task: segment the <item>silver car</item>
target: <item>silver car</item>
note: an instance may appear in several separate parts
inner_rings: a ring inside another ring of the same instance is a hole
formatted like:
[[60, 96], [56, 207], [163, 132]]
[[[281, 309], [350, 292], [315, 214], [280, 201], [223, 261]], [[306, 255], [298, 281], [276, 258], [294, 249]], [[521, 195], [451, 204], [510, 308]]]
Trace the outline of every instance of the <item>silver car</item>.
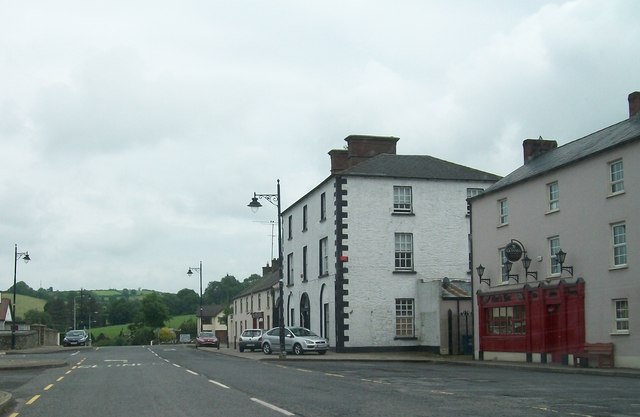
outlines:
[[[307, 352], [316, 352], [322, 355], [326, 353], [329, 347], [328, 341], [324, 338], [319, 336], [308, 329], [301, 327], [285, 327], [284, 332], [285, 348], [286, 352], [290, 352], [296, 355], [301, 355]], [[271, 354], [272, 352], [280, 350], [280, 328], [276, 327], [266, 332], [262, 338], [262, 349], [265, 354]]]
[[242, 352], [246, 349], [250, 349], [252, 352], [256, 349], [260, 350], [262, 347], [262, 337], [265, 331], [266, 330], [260, 329], [245, 329], [241, 334], [239, 338], [239, 351]]

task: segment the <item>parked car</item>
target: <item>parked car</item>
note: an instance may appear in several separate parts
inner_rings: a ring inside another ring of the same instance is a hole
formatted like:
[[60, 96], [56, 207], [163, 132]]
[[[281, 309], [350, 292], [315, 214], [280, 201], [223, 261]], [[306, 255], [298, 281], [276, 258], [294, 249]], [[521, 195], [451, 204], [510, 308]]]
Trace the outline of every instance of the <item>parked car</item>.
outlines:
[[63, 342], [63, 346], [84, 346], [88, 343], [89, 337], [88, 333], [84, 330], [69, 330], [65, 335]]
[[195, 343], [197, 348], [203, 346], [217, 347], [219, 350], [219, 341], [213, 332], [201, 332], [197, 337]]
[[241, 334], [239, 338], [239, 351], [242, 352], [246, 349], [250, 349], [252, 352], [256, 349], [262, 349], [262, 337], [265, 331], [264, 329], [245, 329]]
[[[296, 355], [301, 355], [308, 352], [316, 352], [322, 355], [326, 353], [329, 347], [328, 341], [324, 338], [319, 336], [308, 329], [301, 327], [285, 327], [284, 331], [285, 333], [285, 351], [290, 352]], [[280, 328], [276, 327], [266, 332], [263, 336], [262, 349], [265, 354], [271, 354], [272, 352], [280, 350]]]

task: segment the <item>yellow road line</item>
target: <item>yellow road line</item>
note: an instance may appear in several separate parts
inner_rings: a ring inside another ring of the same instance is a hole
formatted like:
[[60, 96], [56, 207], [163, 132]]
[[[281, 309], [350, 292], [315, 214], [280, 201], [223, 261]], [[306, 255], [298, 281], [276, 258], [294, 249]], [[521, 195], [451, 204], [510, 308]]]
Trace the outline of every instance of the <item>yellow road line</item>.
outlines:
[[55, 384], [51, 384], [47, 385], [44, 389], [46, 391], [53, 387], [54, 385]]
[[26, 402], [27, 405], [31, 405], [32, 404], [40, 398], [40, 394], [36, 395], [30, 399], [30, 400]]

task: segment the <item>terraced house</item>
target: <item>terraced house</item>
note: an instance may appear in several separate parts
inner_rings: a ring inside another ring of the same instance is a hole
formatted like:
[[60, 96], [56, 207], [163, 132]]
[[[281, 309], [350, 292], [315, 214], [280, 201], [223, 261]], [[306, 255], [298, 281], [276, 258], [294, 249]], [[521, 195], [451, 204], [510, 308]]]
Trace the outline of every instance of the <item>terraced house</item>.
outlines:
[[640, 306], [640, 262], [638, 258], [640, 239], [640, 91], [629, 94], [629, 118], [559, 147], [554, 140], [524, 140], [524, 164], [479, 195], [470, 199], [472, 215], [472, 259], [474, 270], [476, 325], [475, 358], [538, 362], [553, 362], [594, 366], [640, 367], [640, 321], [638, 317]]
[[329, 339], [331, 346], [338, 351], [420, 349], [448, 353], [460, 353], [461, 345], [471, 311], [467, 197], [483, 190], [498, 180], [498, 176], [424, 155], [396, 155], [398, 138], [354, 135], [346, 138], [347, 148], [330, 151], [331, 175], [282, 212], [285, 324], [304, 326]]

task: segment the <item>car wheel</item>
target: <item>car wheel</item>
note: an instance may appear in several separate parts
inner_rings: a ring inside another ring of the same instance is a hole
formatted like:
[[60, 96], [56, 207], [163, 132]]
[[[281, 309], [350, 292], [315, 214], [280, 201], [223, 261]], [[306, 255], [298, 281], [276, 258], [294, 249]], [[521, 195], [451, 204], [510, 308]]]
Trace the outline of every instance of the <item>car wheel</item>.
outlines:
[[264, 343], [262, 347], [264, 354], [269, 355], [272, 353], [272, 350], [269, 344], [268, 343]]
[[301, 346], [301, 345], [296, 343], [293, 347], [293, 353], [296, 355], [302, 355], [304, 352]]
[[325, 350], [321, 350], [323, 351], [318, 351], [319, 354], [322, 355], [326, 354], [327, 351]]

